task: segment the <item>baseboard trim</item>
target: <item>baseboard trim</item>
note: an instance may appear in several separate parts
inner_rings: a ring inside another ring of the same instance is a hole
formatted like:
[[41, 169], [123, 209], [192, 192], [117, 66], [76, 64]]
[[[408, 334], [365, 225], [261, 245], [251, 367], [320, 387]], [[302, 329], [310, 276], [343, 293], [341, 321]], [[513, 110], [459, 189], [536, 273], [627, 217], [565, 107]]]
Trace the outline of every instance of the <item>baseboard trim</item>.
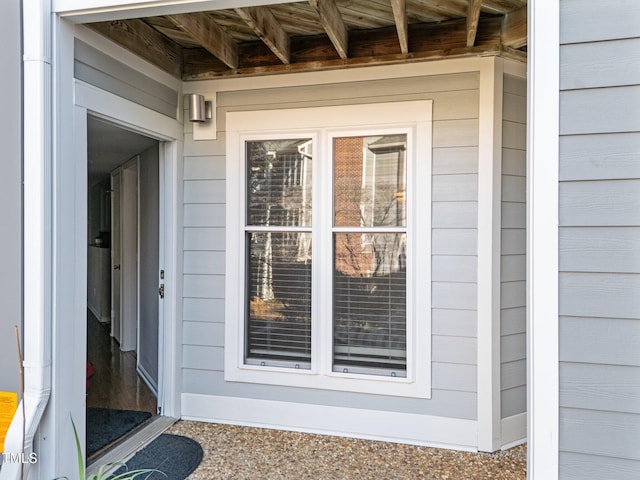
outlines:
[[415, 414], [277, 401], [184, 393], [182, 397], [182, 419], [227, 424], [248, 426], [359, 438], [467, 451], [477, 451], [477, 421], [471, 420]]
[[502, 449], [507, 449], [527, 442], [527, 413], [522, 413], [507, 417], [502, 419], [501, 428]]

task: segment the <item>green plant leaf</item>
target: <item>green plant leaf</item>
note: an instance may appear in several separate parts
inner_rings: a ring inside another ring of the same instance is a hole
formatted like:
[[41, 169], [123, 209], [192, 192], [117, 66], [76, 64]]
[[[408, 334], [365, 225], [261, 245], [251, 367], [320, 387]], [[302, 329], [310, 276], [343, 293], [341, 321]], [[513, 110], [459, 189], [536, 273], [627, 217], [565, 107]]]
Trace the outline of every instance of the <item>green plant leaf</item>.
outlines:
[[86, 475], [84, 463], [83, 455], [76, 427], [72, 417], [71, 416], [71, 421], [73, 429], [75, 440], [77, 452], [77, 456], [79, 473], [80, 480], [85, 480]]

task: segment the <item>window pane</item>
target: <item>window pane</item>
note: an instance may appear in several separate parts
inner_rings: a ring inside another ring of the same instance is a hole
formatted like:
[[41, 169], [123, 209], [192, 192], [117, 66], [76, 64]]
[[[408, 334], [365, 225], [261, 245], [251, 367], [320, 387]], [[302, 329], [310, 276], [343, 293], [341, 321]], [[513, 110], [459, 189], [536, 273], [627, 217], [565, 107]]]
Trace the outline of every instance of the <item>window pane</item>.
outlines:
[[248, 307], [247, 332], [245, 356], [247, 363], [257, 364], [290, 366], [298, 368], [310, 368], [311, 342], [311, 234], [302, 232], [282, 232], [276, 233], [260, 232], [247, 234], [248, 256]]
[[334, 138], [333, 145], [334, 167], [334, 226], [406, 226], [405, 190], [406, 186], [406, 134], [390, 135], [359, 137], [346, 137]]
[[406, 376], [406, 234], [380, 234], [338, 233], [334, 236], [334, 323], [333, 370], [337, 372], [352, 372]]
[[292, 139], [287, 140], [251, 141], [246, 143], [246, 152], [248, 175], [247, 224], [257, 226], [311, 226], [311, 186], [312, 144], [310, 139]]

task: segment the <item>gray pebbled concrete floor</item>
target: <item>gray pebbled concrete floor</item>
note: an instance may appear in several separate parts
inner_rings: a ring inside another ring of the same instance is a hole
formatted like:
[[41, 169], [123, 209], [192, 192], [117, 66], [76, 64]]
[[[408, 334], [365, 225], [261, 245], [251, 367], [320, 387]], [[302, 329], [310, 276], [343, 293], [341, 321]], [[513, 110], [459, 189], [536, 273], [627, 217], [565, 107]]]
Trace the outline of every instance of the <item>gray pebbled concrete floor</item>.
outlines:
[[526, 446], [522, 445], [508, 450], [492, 454], [463, 452], [409, 445], [294, 432], [187, 421], [179, 421], [170, 428], [167, 433], [184, 435], [199, 441], [204, 450], [204, 458], [198, 469], [189, 476], [189, 480], [304, 480], [385, 480], [406, 479], [435, 480], [526, 480]]

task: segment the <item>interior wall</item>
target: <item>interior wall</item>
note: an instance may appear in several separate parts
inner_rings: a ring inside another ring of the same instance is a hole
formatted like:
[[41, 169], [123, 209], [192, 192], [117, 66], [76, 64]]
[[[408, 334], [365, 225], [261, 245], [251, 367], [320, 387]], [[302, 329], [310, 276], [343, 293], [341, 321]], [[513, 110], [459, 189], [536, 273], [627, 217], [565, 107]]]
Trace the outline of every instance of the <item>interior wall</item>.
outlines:
[[0, 103], [3, 107], [3, 113], [0, 117], [0, 142], [2, 146], [2, 174], [0, 178], [0, 223], [3, 233], [0, 237], [0, 315], [0, 391], [19, 392], [18, 360], [14, 332], [14, 325], [22, 327], [22, 162], [21, 63], [21, 0], [4, 0], [0, 17], [0, 65], [2, 65], [2, 87], [0, 91]]

